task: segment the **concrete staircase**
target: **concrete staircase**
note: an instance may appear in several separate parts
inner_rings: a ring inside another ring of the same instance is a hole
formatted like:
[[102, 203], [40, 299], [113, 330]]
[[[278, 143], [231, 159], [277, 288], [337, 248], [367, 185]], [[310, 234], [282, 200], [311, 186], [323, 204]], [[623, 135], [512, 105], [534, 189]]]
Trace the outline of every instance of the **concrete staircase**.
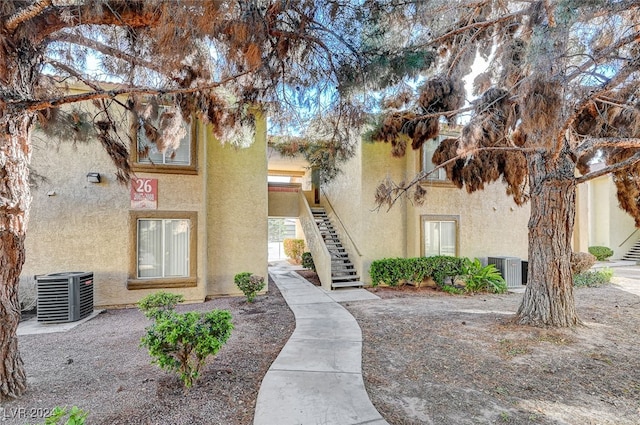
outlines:
[[622, 258], [624, 260], [628, 260], [638, 262], [640, 262], [640, 240], [638, 240], [634, 245]]
[[324, 208], [320, 207], [315, 207], [311, 209], [315, 221], [331, 256], [331, 265], [332, 289], [350, 287], [362, 287], [363, 283], [357, 273], [354, 265], [349, 258], [348, 254], [342, 244]]

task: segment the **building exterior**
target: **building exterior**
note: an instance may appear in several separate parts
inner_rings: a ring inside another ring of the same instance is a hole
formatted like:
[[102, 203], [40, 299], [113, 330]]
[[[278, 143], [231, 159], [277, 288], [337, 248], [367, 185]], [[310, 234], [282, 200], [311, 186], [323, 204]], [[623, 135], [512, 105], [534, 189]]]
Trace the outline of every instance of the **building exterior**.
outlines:
[[369, 282], [367, 271], [372, 261], [383, 258], [428, 256], [437, 254], [484, 258], [491, 256], [502, 256], [527, 258], [527, 226], [529, 215], [529, 206], [518, 206], [505, 193], [505, 186], [500, 183], [488, 185], [485, 190], [471, 194], [457, 188], [446, 180], [445, 172], [435, 173], [423, 181], [422, 186], [427, 192], [424, 204], [418, 205], [407, 199], [401, 199], [390, 209], [384, 207], [377, 209], [374, 200], [374, 194], [381, 181], [388, 176], [397, 182], [411, 180], [421, 169], [432, 170], [431, 157], [439, 141], [448, 136], [445, 131], [440, 137], [427, 143], [422, 149], [415, 151], [408, 149], [403, 158], [393, 158], [390, 153], [390, 145], [382, 143], [363, 143], [359, 145], [355, 156], [345, 167], [342, 175], [322, 190], [322, 203], [326, 205], [334, 222], [342, 223], [343, 240], [348, 241], [356, 264], [365, 282]]
[[574, 250], [578, 251], [587, 252], [589, 246], [605, 246], [611, 248], [614, 253], [611, 259], [621, 259], [627, 256], [629, 252], [640, 240], [640, 231], [635, 227], [635, 223], [632, 217], [620, 208], [616, 194], [617, 190], [610, 175], [605, 175], [590, 181], [578, 187], [576, 215], [574, 237]]
[[[312, 208], [320, 206], [326, 210], [362, 282], [370, 283], [368, 272], [371, 262], [381, 258], [426, 256], [439, 254], [483, 258], [500, 256], [527, 259], [529, 206], [516, 206], [500, 182], [488, 185], [485, 190], [470, 194], [447, 181], [444, 172], [434, 173], [421, 183], [427, 194], [422, 206], [402, 198], [390, 209], [375, 206], [374, 195], [377, 187], [387, 176], [396, 181], [411, 179], [420, 171], [434, 169], [430, 159], [439, 141], [451, 134], [445, 132], [418, 151], [408, 150], [403, 158], [392, 158], [388, 143], [359, 143], [355, 156], [342, 166], [343, 171], [335, 180], [319, 189], [312, 185], [311, 173], [303, 159], [283, 158], [266, 145], [266, 118], [257, 112], [255, 139], [249, 147], [241, 149], [219, 143], [210, 126], [197, 121], [185, 125], [185, 135], [178, 148], [161, 155], [140, 134], [133, 135], [131, 149], [135, 178], [129, 186], [116, 182], [115, 168], [99, 141], [75, 144], [50, 140], [40, 133], [34, 134], [32, 168], [45, 179], [35, 188], [26, 243], [27, 255], [21, 278], [21, 295], [35, 292], [36, 275], [73, 271], [94, 272], [94, 304], [98, 307], [129, 306], [154, 291], [165, 290], [182, 294], [187, 302], [200, 302], [211, 296], [242, 295], [233, 282], [234, 274], [247, 271], [267, 277], [269, 252], [269, 218], [295, 219], [295, 238], [305, 238], [324, 288], [331, 289], [332, 257], [317, 227]], [[605, 245], [614, 249], [618, 258], [635, 242], [633, 221], [617, 208], [609, 178], [602, 177], [579, 190], [574, 249], [585, 252], [590, 245]]]
[[241, 149], [219, 143], [213, 135], [211, 127], [197, 121], [187, 124], [186, 134], [176, 153], [170, 150], [164, 155], [151, 151], [144, 157], [136, 155], [143, 143], [140, 136], [131, 138], [140, 145], [131, 147], [135, 179], [129, 186], [118, 183], [115, 177], [115, 167], [97, 140], [86, 143], [55, 142], [36, 132], [33, 141], [32, 169], [45, 178], [34, 191], [26, 247], [27, 256], [21, 277], [21, 292], [34, 292], [36, 275], [73, 271], [90, 271], [94, 273], [94, 304], [99, 307], [133, 304], [151, 292], [166, 290], [183, 294], [187, 302], [197, 302], [209, 297], [240, 294], [233, 281], [234, 274], [246, 271], [267, 277], [267, 216], [268, 212], [266, 138], [266, 121], [263, 115], [257, 114], [255, 140], [249, 148]]

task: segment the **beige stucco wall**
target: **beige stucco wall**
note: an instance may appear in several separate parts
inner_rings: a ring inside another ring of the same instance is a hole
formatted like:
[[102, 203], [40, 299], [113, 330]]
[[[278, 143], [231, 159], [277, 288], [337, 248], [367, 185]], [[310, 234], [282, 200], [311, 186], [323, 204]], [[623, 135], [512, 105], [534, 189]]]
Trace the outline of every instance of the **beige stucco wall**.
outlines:
[[299, 195], [298, 191], [278, 191], [276, 186], [268, 192], [268, 217], [299, 217], [298, 201]]
[[393, 158], [390, 153], [390, 145], [382, 143], [362, 143], [357, 150], [356, 156], [345, 164], [341, 175], [324, 188], [328, 199], [360, 250], [361, 275], [365, 282], [369, 282], [368, 270], [372, 261], [387, 257], [408, 257], [421, 256], [421, 215], [453, 215], [459, 217], [459, 248], [458, 255], [472, 257], [503, 256], [516, 256], [526, 260], [529, 206], [519, 207], [505, 193], [505, 187], [499, 183], [488, 185], [484, 191], [471, 194], [450, 185], [437, 185], [425, 186], [428, 194], [422, 207], [404, 199], [399, 200], [389, 211], [385, 206], [376, 210], [374, 197], [377, 186], [388, 176], [397, 182], [412, 179], [420, 169], [420, 152], [409, 150], [404, 158]]
[[[70, 271], [94, 271], [94, 304], [98, 307], [132, 305], [148, 294], [160, 290], [183, 294], [187, 302], [202, 302], [207, 296], [241, 294], [233, 282], [233, 276], [240, 271], [249, 271], [267, 277], [267, 197], [266, 128], [263, 116], [258, 120], [256, 141], [249, 149], [238, 149], [222, 145], [213, 138], [210, 128], [198, 123], [197, 155], [198, 174], [192, 175], [137, 172], [137, 177], [158, 178], [158, 211], [185, 211], [197, 213], [196, 244], [197, 254], [197, 283], [195, 287], [168, 289], [127, 289], [130, 259], [136, 243], [130, 240], [130, 187], [115, 182], [115, 169], [100, 143], [76, 144], [52, 141], [38, 134], [34, 135], [32, 165], [35, 171], [47, 178], [33, 193], [31, 216], [26, 242], [27, 257], [21, 276], [21, 298], [35, 299], [34, 275]], [[102, 180], [99, 184], [87, 183], [87, 172], [100, 172]]]
[[576, 212], [574, 222], [574, 227], [572, 243], [572, 248], [574, 252], [588, 252], [589, 242], [590, 217], [589, 196], [590, 188], [588, 184], [582, 184], [577, 186], [576, 191]]
[[590, 181], [578, 194], [583, 197], [578, 204], [584, 208], [577, 211], [579, 219], [588, 223], [587, 234], [587, 246], [607, 246], [614, 251], [613, 259], [620, 259], [640, 237], [638, 233], [634, 234], [635, 224], [633, 219], [619, 207], [616, 194], [617, 190], [610, 175], [606, 175]]
[[[406, 158], [392, 158], [389, 152], [389, 145], [383, 144], [360, 143], [356, 150], [356, 155], [342, 166], [343, 172], [333, 181], [322, 188], [326, 196], [323, 203], [328, 201], [353, 241], [356, 248], [349, 249], [349, 254], [363, 280], [369, 282], [368, 270], [373, 260], [388, 257], [401, 257], [406, 255], [405, 201], [401, 201], [391, 209], [383, 208], [376, 210], [374, 199], [375, 191], [381, 180], [388, 175], [397, 182], [405, 176]], [[347, 238], [340, 235], [344, 244], [349, 245]], [[331, 217], [335, 225], [339, 225], [336, 221], [335, 217]]]
[[[127, 289], [130, 256], [135, 242], [130, 240], [130, 203], [129, 186], [118, 183], [115, 177], [115, 168], [99, 142], [93, 141], [86, 144], [55, 141], [36, 133], [33, 139], [34, 151], [32, 159], [32, 168], [47, 179], [33, 193], [33, 199], [29, 226], [26, 242], [26, 260], [21, 277], [23, 291], [35, 292], [33, 275], [72, 271], [94, 271], [94, 303], [97, 307], [119, 305], [132, 305], [155, 289], [131, 290]], [[202, 216], [202, 179], [196, 175], [171, 175], [151, 173], [137, 173], [138, 177], [158, 178], [158, 210], [196, 211]], [[205, 295], [204, 277], [205, 273], [204, 262], [198, 262], [198, 287], [169, 291], [183, 294], [187, 302], [202, 301]], [[100, 172], [101, 184], [89, 183], [86, 176], [87, 172]], [[198, 236], [198, 257], [205, 252], [205, 238]], [[202, 227], [195, 230], [200, 236]]]
[[268, 204], [267, 181], [266, 130], [265, 118], [256, 119], [256, 135], [254, 143], [248, 148], [240, 149], [217, 142], [209, 129], [207, 135], [206, 156], [207, 160], [206, 183], [206, 231], [208, 243], [207, 254], [207, 296], [241, 294], [233, 280], [236, 273], [249, 272], [263, 276], [267, 281], [268, 237]]

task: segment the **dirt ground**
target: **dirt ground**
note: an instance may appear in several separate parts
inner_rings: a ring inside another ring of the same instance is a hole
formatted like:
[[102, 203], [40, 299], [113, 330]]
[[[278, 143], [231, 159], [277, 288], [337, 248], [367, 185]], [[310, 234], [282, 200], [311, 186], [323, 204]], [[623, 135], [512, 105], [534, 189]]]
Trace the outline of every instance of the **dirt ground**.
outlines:
[[584, 325], [575, 329], [554, 330], [514, 326], [509, 321], [521, 301], [522, 294], [453, 296], [427, 289], [380, 289], [376, 292], [383, 300], [371, 302], [353, 302], [346, 306], [356, 318], [363, 331], [363, 373], [367, 390], [375, 406], [390, 424], [427, 424], [442, 425], [487, 424], [640, 425], [640, 298], [611, 285], [599, 288], [578, 288], [575, 293], [577, 308]]
[[[640, 425], [640, 298], [614, 287], [576, 289], [577, 310], [586, 325], [573, 330], [549, 330], [516, 326], [508, 322], [520, 302], [522, 294], [453, 296], [427, 289], [378, 289], [380, 300], [345, 303], [363, 330], [363, 371], [366, 387], [375, 406], [391, 425], [420, 424], [448, 425], [483, 424]], [[55, 406], [78, 406], [90, 412], [88, 424], [220, 424], [229, 425], [252, 424], [256, 396], [264, 374], [294, 329], [294, 317], [273, 283], [268, 294], [249, 304], [239, 297], [218, 299], [203, 304], [179, 306], [180, 310], [230, 309], [236, 326], [231, 338], [206, 368], [200, 381], [185, 394], [176, 377], [150, 364], [150, 357], [138, 343], [148, 322], [137, 309], [110, 310], [68, 332], [19, 337], [30, 388], [21, 399], [5, 403], [0, 410], [0, 424], [44, 423], [40, 416]]]
[[209, 361], [199, 381], [185, 394], [176, 375], [164, 371], [152, 364], [145, 348], [139, 347], [139, 342], [149, 321], [136, 309], [109, 310], [67, 332], [20, 336], [19, 345], [27, 372], [29, 388], [26, 394], [18, 400], [4, 403], [0, 409], [0, 425], [43, 424], [43, 417], [55, 406], [77, 406], [89, 412], [88, 425], [100, 424], [109, 425], [123, 424], [196, 425], [200, 424], [241, 425], [252, 424], [257, 393], [264, 375], [293, 331], [295, 324], [293, 315], [275, 285], [270, 281], [268, 294], [258, 296], [252, 305], [240, 297], [222, 298], [199, 304], [178, 306], [177, 311], [224, 309], [231, 311], [235, 328], [230, 339], [214, 359]]

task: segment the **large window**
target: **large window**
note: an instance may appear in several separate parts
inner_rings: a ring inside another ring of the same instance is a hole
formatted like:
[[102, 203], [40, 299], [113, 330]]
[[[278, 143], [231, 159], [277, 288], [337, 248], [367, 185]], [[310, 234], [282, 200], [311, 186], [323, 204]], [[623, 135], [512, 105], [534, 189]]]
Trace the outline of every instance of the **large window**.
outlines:
[[423, 243], [422, 252], [423, 256], [445, 255], [456, 256], [458, 243], [458, 224], [459, 218], [456, 216], [428, 216], [422, 216], [422, 227]]
[[195, 286], [196, 282], [196, 214], [188, 212], [131, 211], [132, 239], [134, 245], [129, 283], [128, 287], [132, 289], [158, 287]]
[[[134, 140], [135, 144], [132, 148], [133, 161], [134, 169], [138, 171], [153, 172], [194, 174], [196, 171], [196, 125], [183, 121], [181, 130], [185, 135], [176, 147], [169, 147], [163, 152], [158, 148], [158, 144], [151, 141], [144, 128], [144, 122], [141, 118], [135, 127], [136, 128]], [[165, 113], [169, 113], [178, 114], [178, 111], [172, 111], [167, 107], [161, 106], [158, 115], [160, 117]], [[157, 129], [162, 128], [159, 118], [151, 123]]]
[[433, 171], [436, 167], [432, 161], [433, 154], [443, 140], [450, 136], [440, 135], [432, 139], [427, 140], [422, 146], [422, 156], [421, 172], [430, 173], [424, 180], [439, 182], [448, 182], [447, 178], [447, 174], [443, 167], [438, 169], [439, 170]]

